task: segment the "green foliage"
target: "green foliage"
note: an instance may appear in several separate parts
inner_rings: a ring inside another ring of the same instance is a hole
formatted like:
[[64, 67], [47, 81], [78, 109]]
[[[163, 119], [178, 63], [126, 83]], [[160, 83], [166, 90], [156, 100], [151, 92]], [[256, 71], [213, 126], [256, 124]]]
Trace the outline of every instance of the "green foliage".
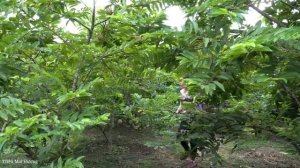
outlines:
[[9, 116], [12, 117], [16, 118], [19, 113], [22, 114], [24, 114], [24, 111], [22, 107], [22, 101], [19, 99], [14, 98], [10, 97], [4, 97], [0, 99], [1, 105], [0, 113], [2, 120], [3, 120], [7, 121]]
[[64, 161], [63, 161], [61, 157], [58, 160], [56, 166], [54, 162], [53, 161], [49, 167], [52, 168], [84, 168], [84, 167], [80, 160], [84, 158], [85, 157], [79, 157], [75, 159], [72, 159], [70, 158]]
[[296, 118], [290, 121], [288, 126], [282, 129], [279, 129], [279, 134], [292, 140], [292, 143], [297, 144], [299, 144], [300, 140], [298, 133], [300, 129], [299, 118], [300, 120], [299, 116], [298, 118]]
[[176, 93], [176, 89], [173, 85], [175, 77], [161, 70], [147, 70], [144, 74], [144, 78], [145, 82], [143, 85], [143, 91], [139, 94], [136, 93], [132, 95], [132, 105], [126, 105], [123, 110], [123, 118], [129, 120], [127, 121], [136, 128], [150, 127], [154, 127], [159, 129], [163, 129], [167, 126], [173, 126], [177, 121], [174, 115], [174, 111], [176, 111], [176, 103], [178, 99], [178, 94]]
[[60, 153], [68, 154], [68, 153], [72, 152], [72, 148], [76, 147], [77, 144], [72, 144], [72, 139], [77, 136], [81, 132], [88, 126], [97, 125], [101, 125], [105, 124], [108, 120], [109, 114], [105, 114], [98, 117], [97, 119], [93, 120], [86, 118], [84, 118], [75, 122], [64, 121], [60, 121], [57, 117], [48, 117], [44, 114], [40, 114], [32, 117], [23, 119], [15, 120], [10, 126], [6, 127], [5, 132], [1, 134], [0, 138], [1, 144], [1, 150], [3, 151], [5, 147], [8, 147], [12, 145], [17, 144], [33, 159], [37, 159], [41, 161], [47, 162], [52, 160], [59, 156]]
[[[242, 134], [245, 126], [262, 129], [270, 128], [279, 130], [281, 135], [286, 137], [299, 144], [299, 102], [300, 64], [299, 27], [298, 14], [299, 4], [294, 1], [274, 1], [270, 7], [259, 13], [265, 13], [272, 18], [265, 18], [263, 28], [261, 20], [254, 27], [245, 24], [243, 14], [253, 5], [247, 0], [232, 1], [228, 0], [218, 0], [184, 1], [174, 0], [152, 1], [132, 1], [131, 5], [126, 5], [126, 1], [114, 2], [102, 9], [93, 9], [86, 7], [79, 9], [77, 0], [65, 1], [44, 0], [40, 1], [25, 0], [21, 1], [5, 0], [0, 2], [0, 121], [3, 131], [0, 135], [0, 151], [10, 148], [24, 152], [30, 158], [39, 160], [39, 163], [49, 164], [53, 167], [82, 167], [81, 158], [71, 159], [79, 143], [76, 137], [88, 126], [103, 125], [111, 121], [111, 126], [120, 118], [136, 128], [153, 127], [162, 130], [173, 126], [180, 120], [174, 115], [179, 97], [177, 83], [182, 76], [189, 76], [185, 80], [190, 94], [196, 100], [207, 103], [213, 108], [221, 108], [220, 112], [203, 112], [194, 116], [192, 132], [188, 138], [198, 139], [201, 145], [207, 147], [217, 156], [218, 144], [214, 135], [222, 134], [229, 140]], [[179, 5], [185, 12], [187, 19], [182, 31], [176, 31], [163, 24], [166, 19], [164, 9], [173, 5]], [[80, 32], [76, 34], [70, 33], [59, 26], [61, 20], [68, 20], [67, 24], [73, 23]], [[221, 107], [226, 101], [230, 101], [230, 108], [225, 109]], [[189, 104], [189, 110], [195, 110], [194, 104]], [[238, 24], [240, 28], [234, 28], [233, 24]]]
[[[291, 12], [291, 8], [297, 10], [297, 3], [289, 1], [275, 1], [273, 5], [260, 13], [266, 12], [271, 14], [272, 19], [266, 18], [268, 23], [275, 22], [278, 17], [282, 21], [287, 18], [289, 27], [272, 27], [273, 23], [262, 27], [262, 22], [258, 22], [255, 26], [251, 27], [244, 24], [242, 15], [249, 6], [249, 1], [228, 1], [193, 1], [180, 3], [190, 17], [185, 26], [184, 32], [186, 34], [181, 43], [182, 51], [177, 57], [179, 61], [177, 72], [182, 75], [189, 74], [189, 78], [185, 79], [191, 94], [200, 100], [214, 105], [218, 108], [226, 101], [231, 100], [230, 107], [227, 111], [233, 110], [249, 117], [245, 122], [246, 126], [253, 128], [256, 133], [261, 129], [271, 130], [277, 127], [284, 128], [288, 125], [298, 125], [284, 117], [288, 117], [296, 118], [299, 114], [299, 82], [299, 77], [297, 68], [299, 56], [299, 28], [295, 20], [289, 18], [288, 13], [294, 17], [298, 14]], [[214, 128], [205, 138], [207, 139], [217, 132], [218, 128]], [[285, 136], [289, 138], [291, 134], [295, 135], [292, 141], [299, 139], [299, 135], [292, 134], [296, 132], [286, 131], [292, 133]], [[241, 26], [237, 31], [231, 26], [233, 23], [237, 23]], [[290, 8], [288, 11], [276, 10]], [[240, 119], [236, 118], [231, 121], [232, 123]], [[223, 117], [217, 115], [217, 120]], [[207, 114], [203, 118], [211, 115]], [[279, 26], [286, 24], [282, 23]]]

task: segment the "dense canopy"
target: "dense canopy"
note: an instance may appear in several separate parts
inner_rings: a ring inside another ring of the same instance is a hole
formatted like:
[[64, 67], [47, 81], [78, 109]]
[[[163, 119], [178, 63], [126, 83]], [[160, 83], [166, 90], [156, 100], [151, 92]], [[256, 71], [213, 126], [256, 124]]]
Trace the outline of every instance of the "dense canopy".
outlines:
[[[258, 8], [265, 1], [247, 0], [127, 0], [113, 0], [104, 8], [96, 8], [95, 1], [92, 7], [85, 6], [81, 0], [0, 0], [0, 151], [4, 154], [23, 154], [29, 159], [38, 161], [38, 167], [83, 167], [82, 158], [74, 154], [81, 142], [79, 138], [85, 130], [97, 126], [104, 128], [103, 137], [116, 125], [121, 123], [139, 129], [151, 128], [158, 132], [169, 131], [176, 127], [181, 117], [175, 114], [178, 105], [179, 93], [179, 81], [184, 80], [194, 101], [204, 103], [209, 107], [204, 111], [194, 110], [195, 115], [192, 125], [192, 130], [188, 137], [198, 139], [198, 145], [203, 146], [215, 156], [213, 161], [222, 164], [222, 158], [218, 153], [220, 142], [214, 135], [222, 135], [226, 142], [234, 141], [246, 134], [269, 132], [293, 145], [296, 151], [300, 152], [300, 2], [296, 0], [271, 0], [265, 9]], [[167, 18], [164, 10], [171, 6], [179, 6], [184, 12], [187, 19], [181, 31], [164, 24]], [[254, 26], [248, 25], [243, 15], [251, 8], [263, 17]], [[72, 33], [66, 30], [62, 23], [74, 25], [80, 32]]]

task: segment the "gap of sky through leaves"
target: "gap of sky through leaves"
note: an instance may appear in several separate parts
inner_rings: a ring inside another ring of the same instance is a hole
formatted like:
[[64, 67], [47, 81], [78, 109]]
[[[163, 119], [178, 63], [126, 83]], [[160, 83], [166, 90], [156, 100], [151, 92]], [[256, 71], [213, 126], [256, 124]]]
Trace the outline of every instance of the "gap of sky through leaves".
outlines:
[[[187, 18], [186, 19], [185, 14], [183, 10], [178, 6], [170, 6], [165, 10], [166, 16], [167, 14], [167, 19], [164, 23], [167, 25], [180, 31], [185, 23]], [[257, 22], [263, 18], [261, 15], [251, 8], [248, 11], [248, 13], [244, 14], [245, 19], [245, 23], [252, 26], [256, 24]], [[79, 33], [80, 30], [72, 23], [67, 20], [68, 19], [63, 19], [59, 25], [59, 27], [61, 27], [65, 29], [65, 30], [75, 34]], [[81, 0], [81, 2], [76, 8], [79, 10], [84, 7], [88, 7], [92, 8], [93, 4], [93, 0]], [[96, 1], [96, 8], [99, 9], [104, 9], [107, 5], [111, 4], [109, 0], [103, 0], [99, 1]], [[267, 7], [270, 6], [270, 3], [260, 3], [259, 8], [259, 9], [263, 10]], [[238, 29], [240, 25], [236, 24], [232, 24], [233, 27]], [[129, 5], [131, 1], [127, 1], [127, 5]]]

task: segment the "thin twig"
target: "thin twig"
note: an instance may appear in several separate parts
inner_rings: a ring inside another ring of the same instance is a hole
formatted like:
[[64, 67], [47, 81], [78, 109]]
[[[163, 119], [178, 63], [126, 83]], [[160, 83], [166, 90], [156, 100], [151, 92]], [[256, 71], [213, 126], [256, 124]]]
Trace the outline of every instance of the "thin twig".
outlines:
[[37, 64], [36, 60], [25, 52], [23, 50], [23, 54], [29, 58], [34, 64]]
[[106, 140], [106, 144], [110, 142], [105, 132], [105, 131], [104, 127], [101, 127], [100, 125], [100, 129]]
[[103, 23], [107, 22], [110, 18], [107, 18], [102, 21], [95, 24], [95, 27]]
[[90, 8], [85, 4], [87, 3], [85, 3], [81, 0], [80, 1], [86, 8]]
[[90, 28], [82, 23], [82, 22], [75, 18], [68, 18], [72, 21], [78, 22], [77, 23], [85, 28], [89, 31], [90, 31]]

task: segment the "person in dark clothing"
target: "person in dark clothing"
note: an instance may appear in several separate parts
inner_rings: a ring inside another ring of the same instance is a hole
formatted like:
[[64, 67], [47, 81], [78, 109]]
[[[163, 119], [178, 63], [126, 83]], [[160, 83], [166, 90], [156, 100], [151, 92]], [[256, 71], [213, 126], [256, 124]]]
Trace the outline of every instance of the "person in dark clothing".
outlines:
[[180, 91], [181, 97], [179, 101], [180, 104], [176, 112], [178, 114], [184, 114], [182, 118], [183, 118], [181, 122], [179, 127], [178, 132], [177, 138], [180, 140], [180, 144], [181, 144], [185, 151], [184, 155], [180, 158], [183, 160], [189, 158], [192, 162], [193, 166], [196, 166], [195, 159], [197, 155], [197, 144], [195, 140], [186, 140], [189, 132], [190, 130], [191, 117], [188, 115], [190, 115], [190, 111], [188, 107], [192, 107], [194, 106], [193, 99], [189, 96], [187, 88], [183, 82], [184, 81], [180, 82]]

